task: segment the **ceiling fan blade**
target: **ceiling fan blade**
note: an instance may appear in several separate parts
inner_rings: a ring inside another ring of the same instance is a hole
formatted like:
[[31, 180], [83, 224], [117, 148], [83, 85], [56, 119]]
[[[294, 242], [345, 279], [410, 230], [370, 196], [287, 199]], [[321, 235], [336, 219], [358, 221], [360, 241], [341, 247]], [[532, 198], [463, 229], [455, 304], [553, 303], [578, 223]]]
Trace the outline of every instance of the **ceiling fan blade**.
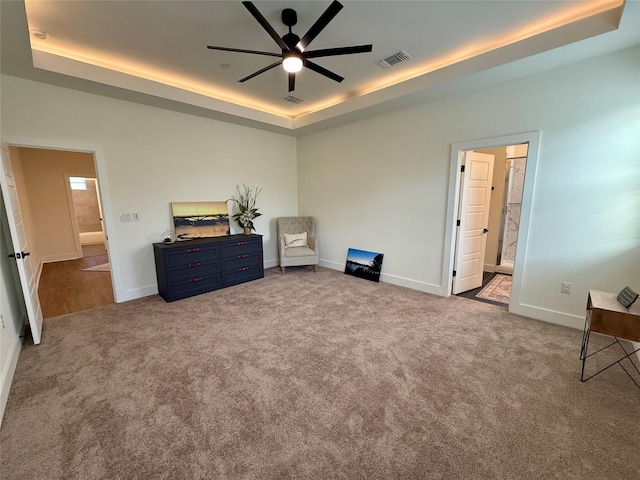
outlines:
[[307, 47], [315, 38], [328, 24], [344, 6], [335, 0], [332, 3], [318, 19], [300, 41], [298, 42], [297, 47], [303, 52]]
[[372, 45], [370, 44], [368, 45], [363, 45], [347, 47], [343, 47], [327, 49], [317, 50], [305, 52], [304, 55], [307, 58], [314, 58], [331, 56], [352, 54], [372, 52]]
[[282, 60], [279, 61], [274, 63], [250, 75], [239, 80], [237, 81], [241, 83], [253, 78], [281, 64]]
[[295, 90], [295, 73], [289, 73], [288, 76], [288, 92], [291, 92]]
[[258, 10], [252, 2], [248, 1], [243, 1], [242, 3], [246, 8], [260, 24], [274, 40], [283, 51], [289, 51], [290, 49], [269, 23], [267, 21]]
[[339, 83], [343, 81], [344, 78], [310, 61], [305, 59], [304, 62], [304, 66], [310, 69], [335, 81]]
[[209, 49], [227, 51], [233, 52], [246, 53], [264, 55], [270, 56], [281, 57], [283, 54], [269, 52], [259, 51], [254, 50], [240, 49], [227, 47], [209, 46], [208, 44], [207, 48]]

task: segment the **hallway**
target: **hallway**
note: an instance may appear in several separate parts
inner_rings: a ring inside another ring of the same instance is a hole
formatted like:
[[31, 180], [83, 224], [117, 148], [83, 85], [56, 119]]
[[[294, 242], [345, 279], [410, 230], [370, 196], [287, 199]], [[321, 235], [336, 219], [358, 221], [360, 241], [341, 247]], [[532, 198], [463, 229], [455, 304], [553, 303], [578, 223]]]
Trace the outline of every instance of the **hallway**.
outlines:
[[38, 292], [44, 319], [89, 309], [115, 302], [114, 298], [110, 271], [84, 271], [83, 269], [107, 263], [108, 257], [104, 249], [89, 248], [84, 247], [85, 257], [80, 259], [50, 263], [44, 264], [39, 285]]

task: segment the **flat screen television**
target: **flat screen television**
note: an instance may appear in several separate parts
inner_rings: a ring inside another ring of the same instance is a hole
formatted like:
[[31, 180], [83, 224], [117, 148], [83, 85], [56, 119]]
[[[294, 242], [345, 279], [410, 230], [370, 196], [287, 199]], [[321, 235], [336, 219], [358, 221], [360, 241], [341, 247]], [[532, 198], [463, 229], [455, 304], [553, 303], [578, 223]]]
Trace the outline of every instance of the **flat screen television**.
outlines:
[[230, 230], [228, 209], [226, 201], [218, 201], [216, 202], [172, 202], [171, 204], [176, 240], [185, 240], [198, 238], [224, 236], [230, 234]]

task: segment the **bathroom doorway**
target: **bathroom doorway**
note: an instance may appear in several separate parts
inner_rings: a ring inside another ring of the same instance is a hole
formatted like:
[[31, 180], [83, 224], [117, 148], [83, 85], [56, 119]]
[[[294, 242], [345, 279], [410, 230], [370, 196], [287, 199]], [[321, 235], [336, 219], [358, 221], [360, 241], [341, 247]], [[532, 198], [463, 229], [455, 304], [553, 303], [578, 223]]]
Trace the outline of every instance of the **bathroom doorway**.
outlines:
[[490, 303], [508, 305], [510, 301], [513, 271], [515, 262], [519, 229], [528, 146], [527, 143], [475, 150], [475, 152], [494, 157], [492, 182], [490, 196], [490, 206], [486, 225], [482, 256], [484, 262], [479, 273], [483, 282], [472, 289], [455, 290], [455, 280], [453, 293], [470, 298]]
[[103, 217], [98, 188], [98, 184], [96, 178], [69, 176], [68, 181], [71, 194], [70, 199], [71, 203], [70, 207], [76, 222], [78, 235], [83, 257], [102, 255], [107, 255], [105, 241], [105, 237], [103, 223]]

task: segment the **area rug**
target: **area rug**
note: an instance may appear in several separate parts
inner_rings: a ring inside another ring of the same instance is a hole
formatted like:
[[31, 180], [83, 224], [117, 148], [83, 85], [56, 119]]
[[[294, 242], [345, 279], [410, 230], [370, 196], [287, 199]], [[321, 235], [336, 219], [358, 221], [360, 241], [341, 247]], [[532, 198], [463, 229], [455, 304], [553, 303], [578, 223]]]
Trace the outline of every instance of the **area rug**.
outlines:
[[512, 277], [509, 275], [497, 274], [475, 297], [507, 304], [509, 303], [510, 299], [512, 281]]
[[110, 272], [110, 263], [103, 263], [105, 264], [100, 264], [95, 266], [83, 269], [82, 270], [82, 271], [103, 272]]

